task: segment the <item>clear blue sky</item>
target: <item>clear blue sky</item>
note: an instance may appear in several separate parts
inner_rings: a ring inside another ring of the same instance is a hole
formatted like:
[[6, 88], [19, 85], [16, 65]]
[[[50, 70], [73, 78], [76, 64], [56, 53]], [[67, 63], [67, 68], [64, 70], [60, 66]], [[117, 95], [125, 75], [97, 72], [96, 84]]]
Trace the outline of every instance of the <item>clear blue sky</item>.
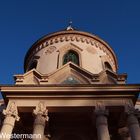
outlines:
[[114, 50], [117, 56], [119, 65], [119, 73], [128, 73], [128, 83], [140, 83], [140, 58], [139, 60], [140, 54], [140, 0], [1, 0], [0, 3], [0, 65], [1, 63], [0, 72], [0, 84], [13, 84], [13, 74], [23, 74], [23, 67], [24, 57], [27, 51], [34, 42], [38, 39], [46, 34], [64, 29], [68, 24], [69, 21], [72, 20], [74, 25], [77, 29], [85, 31], [90, 32], [97, 35], [110, 44], [110, 45]]

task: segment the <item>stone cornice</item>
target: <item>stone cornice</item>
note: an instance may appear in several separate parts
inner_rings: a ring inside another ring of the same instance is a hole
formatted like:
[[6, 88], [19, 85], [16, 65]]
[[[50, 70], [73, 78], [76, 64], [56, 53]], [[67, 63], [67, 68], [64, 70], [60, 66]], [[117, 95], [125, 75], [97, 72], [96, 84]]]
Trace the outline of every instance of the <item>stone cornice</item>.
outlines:
[[136, 84], [136, 85], [131, 84], [123, 85], [125, 84], [119, 85], [114, 85], [110, 84], [109, 86], [109, 84], [105, 85], [99, 84], [101, 85], [96, 85], [92, 84], [88, 85], [89, 84], [82, 85], [84, 84], [77, 85], [79, 84], [73, 85], [63, 85], [52, 84], [48, 85], [44, 85], [46, 86], [40, 85], [39, 86], [33, 85], [7, 85], [7, 86], [2, 85], [1, 84], [0, 89], [2, 93], [5, 92], [33, 92], [34, 90], [34, 94], [36, 92], [48, 92], [46, 91], [55, 92], [63, 92], [61, 91], [73, 92], [73, 89], [72, 91], [73, 87], [75, 90], [74, 92], [78, 92], [91, 91], [100, 92], [98, 91], [109, 92], [117, 91], [119, 92], [123, 91], [130, 92], [140, 92], [140, 84]]
[[[111, 107], [114, 103], [116, 106], [116, 102], [120, 105], [120, 101], [122, 102], [121, 104], [125, 106], [125, 100], [132, 99], [134, 104], [135, 104], [136, 101], [138, 97], [138, 95], [140, 91], [140, 85], [116, 85], [118, 86], [110, 85], [83, 85], [77, 85], [73, 86], [67, 85], [63, 86], [57, 85], [37, 86], [33, 86], [29, 85], [27, 86], [2, 86], [0, 87], [4, 100], [5, 104], [7, 104], [9, 100], [18, 101], [19, 104], [23, 105], [24, 104], [20, 102], [22, 101], [30, 103], [30, 100], [34, 102], [39, 100], [44, 101], [50, 105], [48, 106], [52, 106], [54, 102], [58, 105], [58, 103], [62, 103], [62, 107], [64, 105], [70, 105], [72, 102], [72, 107], [75, 103], [75, 105], [81, 106], [81, 102], [85, 104], [86, 102], [86, 106], [91, 106], [95, 105], [95, 102], [98, 98], [98, 101], [104, 101], [104, 104], [108, 105], [109, 102], [109, 105], [112, 100]], [[73, 101], [75, 102], [73, 104], [72, 100]], [[32, 103], [31, 106], [33, 105]]]
[[118, 100], [120, 99], [123, 100], [132, 98], [134, 105], [138, 97], [140, 90], [140, 84], [138, 85], [101, 85], [103, 84], [97, 85], [93, 84], [77, 85], [55, 85], [51, 84], [51, 85], [42, 85], [37, 86], [29, 85], [5, 85], [6, 86], [2, 85], [0, 86], [0, 90], [4, 99], [5, 104], [7, 104], [9, 100], [15, 100], [24, 99], [22, 100], [26, 101], [26, 99], [35, 101], [33, 100], [38, 100], [38, 99], [42, 100], [46, 100], [50, 101], [52, 100], [58, 102], [58, 100], [65, 100], [65, 103], [68, 99], [70, 103], [72, 99], [73, 100], [76, 101], [75, 103], [80, 100], [86, 101], [88, 100], [92, 102], [92, 100], [98, 100], [96, 99], [104, 100], [109, 99], [113, 100], [117, 99]]
[[74, 41], [90, 44], [95, 46], [101, 50], [103, 50], [107, 55], [113, 63], [113, 66], [114, 64], [116, 71], [118, 67], [117, 63], [117, 59], [115, 54], [111, 47], [104, 41], [98, 37], [89, 33], [78, 31], [62, 31], [54, 33], [53, 33], [44, 37], [40, 39], [32, 45], [32, 46], [27, 53], [25, 57], [24, 66], [25, 70], [28, 60], [32, 58], [33, 55], [42, 49], [50, 45], [53, 45], [55, 43], [66, 41], [66, 42], [69, 41], [73, 42]]

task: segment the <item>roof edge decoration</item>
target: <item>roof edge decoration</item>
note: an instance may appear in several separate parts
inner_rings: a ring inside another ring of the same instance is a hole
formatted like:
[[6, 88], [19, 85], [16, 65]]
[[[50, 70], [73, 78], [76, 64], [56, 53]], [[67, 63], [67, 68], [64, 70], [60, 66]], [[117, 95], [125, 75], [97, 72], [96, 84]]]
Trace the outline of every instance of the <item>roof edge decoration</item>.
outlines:
[[[113, 50], [108, 44], [109, 43], [107, 43], [100, 38], [95, 35], [91, 34], [87, 32], [80, 31], [74, 30], [62, 30], [64, 31], [60, 31], [48, 34], [49, 35], [46, 35], [35, 42], [28, 51], [25, 57], [24, 62], [24, 71], [26, 68], [26, 64], [27, 66], [28, 58], [31, 56], [29, 55], [35, 51], [33, 50], [36, 50], [39, 45], [41, 47], [39, 47], [40, 49], [44, 46], [42, 45], [45, 41], [50, 40], [51, 40], [51, 38], [59, 36], [68, 35], [72, 34], [84, 36], [95, 40], [98, 42], [99, 42], [105, 46], [108, 51], [112, 54], [114, 61], [116, 69], [116, 70], [118, 69], [118, 65], [116, 56]], [[87, 43], [91, 43], [92, 45], [92, 41], [91, 41], [89, 42]]]

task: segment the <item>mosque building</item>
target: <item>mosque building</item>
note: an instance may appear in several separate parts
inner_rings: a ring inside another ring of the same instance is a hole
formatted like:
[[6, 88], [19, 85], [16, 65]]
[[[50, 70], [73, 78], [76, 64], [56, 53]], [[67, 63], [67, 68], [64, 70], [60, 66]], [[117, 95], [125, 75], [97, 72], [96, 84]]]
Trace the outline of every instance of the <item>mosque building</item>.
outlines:
[[[0, 90], [3, 98], [0, 102], [0, 134], [6, 134], [10, 135], [15, 134], [40, 134], [41, 138], [32, 138], [34, 140], [140, 140], [139, 111], [136, 107], [139, 108], [140, 104], [138, 100], [140, 89], [140, 84], [126, 84], [127, 74], [118, 74], [118, 64], [116, 56], [113, 50], [105, 41], [93, 34], [77, 30], [72, 27], [72, 25], [70, 25], [64, 30], [49, 34], [36, 41], [28, 51], [25, 57], [24, 66], [24, 73], [20, 74], [14, 75], [15, 85], [1, 85]], [[10, 140], [10, 138], [1, 137], [0, 140]], [[27, 137], [20, 139], [27, 140], [31, 139]]]

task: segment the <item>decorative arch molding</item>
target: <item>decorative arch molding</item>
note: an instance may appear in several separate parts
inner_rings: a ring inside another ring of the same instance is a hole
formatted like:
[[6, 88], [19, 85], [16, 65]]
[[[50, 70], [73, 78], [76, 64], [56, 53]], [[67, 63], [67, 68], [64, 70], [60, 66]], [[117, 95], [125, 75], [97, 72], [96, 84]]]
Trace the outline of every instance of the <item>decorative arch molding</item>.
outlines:
[[72, 50], [77, 51], [75, 52], [79, 52], [83, 51], [83, 49], [73, 43], [69, 43], [61, 47], [58, 51], [62, 53], [65, 53], [66, 51], [71, 49]]
[[25, 64], [24, 62], [25, 69], [28, 61], [29, 59], [39, 51], [42, 49], [51, 45], [55, 45], [55, 43], [64, 42], [73, 42], [73, 41], [85, 43], [100, 49], [101, 50], [107, 55], [114, 66], [116, 71], [118, 67], [117, 60], [115, 54], [111, 48], [110, 48], [108, 44], [99, 38], [94, 35], [92, 35], [88, 33], [77, 31], [64, 31], [63, 33], [61, 32], [56, 32], [58, 33], [51, 34], [47, 36], [42, 39], [41, 39], [34, 44], [33, 45], [28, 52], [25, 58]]
[[63, 46], [58, 50], [59, 52], [58, 64], [58, 68], [60, 68], [63, 64], [63, 57], [67, 52], [71, 50], [77, 53], [79, 57], [79, 66], [83, 67], [82, 66], [82, 60], [81, 53], [83, 50], [83, 49], [72, 43], [69, 43]]

